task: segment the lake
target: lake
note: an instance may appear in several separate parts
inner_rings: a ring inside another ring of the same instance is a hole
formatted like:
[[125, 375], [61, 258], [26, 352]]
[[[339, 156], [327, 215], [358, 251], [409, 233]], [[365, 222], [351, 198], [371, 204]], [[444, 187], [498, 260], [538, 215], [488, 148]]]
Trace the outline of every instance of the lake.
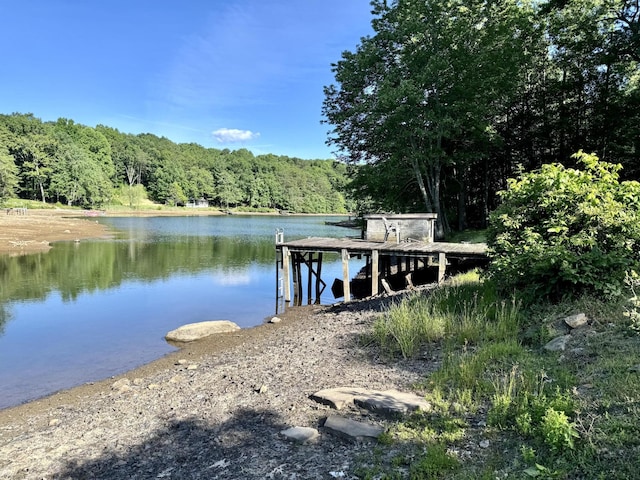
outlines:
[[[286, 241], [310, 236], [339, 237], [358, 235], [358, 231], [327, 225], [325, 221], [337, 221], [343, 218], [315, 216], [257, 216], [232, 215], [193, 217], [105, 217], [97, 219], [117, 232], [115, 239], [57, 243], [49, 252], [16, 257], [0, 256], [0, 409], [15, 405], [64, 389], [117, 375], [176, 350], [163, 339], [167, 332], [187, 323], [221, 319], [230, 320], [245, 328], [261, 324], [276, 313], [275, 230], [282, 227]], [[323, 279], [330, 286], [334, 278], [341, 278], [343, 268], [337, 255], [323, 263]], [[321, 299], [323, 305], [336, 302], [327, 287]], [[363, 262], [354, 261], [349, 271], [356, 272]]]

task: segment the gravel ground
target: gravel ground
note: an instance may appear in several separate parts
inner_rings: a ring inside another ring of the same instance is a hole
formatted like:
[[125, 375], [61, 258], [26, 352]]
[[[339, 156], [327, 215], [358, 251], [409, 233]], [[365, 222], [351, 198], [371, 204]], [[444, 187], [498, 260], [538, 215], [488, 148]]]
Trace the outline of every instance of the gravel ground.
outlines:
[[[365, 443], [352, 443], [333, 436], [322, 429], [323, 420], [335, 411], [310, 399], [310, 395], [321, 389], [346, 386], [384, 390], [393, 388], [407, 391], [433, 367], [433, 359], [394, 363], [384, 362], [377, 358], [374, 350], [362, 344], [361, 335], [369, 330], [376, 315], [391, 299], [382, 298], [333, 307], [301, 307], [289, 309], [278, 324], [269, 324], [197, 342], [158, 361], [122, 376], [57, 394], [44, 399], [0, 412], [0, 479], [145, 479], [162, 478], [185, 479], [236, 479], [273, 478], [302, 479], [353, 478], [353, 468], [373, 446]], [[280, 432], [290, 426], [317, 427], [321, 435], [315, 443], [300, 445], [287, 440]], [[352, 407], [339, 413], [350, 418], [385, 426], [385, 420]]]

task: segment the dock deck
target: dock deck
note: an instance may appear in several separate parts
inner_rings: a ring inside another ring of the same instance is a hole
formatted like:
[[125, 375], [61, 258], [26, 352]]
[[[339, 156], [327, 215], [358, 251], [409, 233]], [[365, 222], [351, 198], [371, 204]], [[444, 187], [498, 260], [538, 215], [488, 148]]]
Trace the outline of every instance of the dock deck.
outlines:
[[301, 265], [308, 267], [308, 297], [311, 304], [313, 276], [316, 280], [316, 303], [319, 303], [319, 298], [326, 285], [321, 279], [322, 253], [337, 253], [342, 255], [343, 274], [344, 301], [348, 302], [351, 296], [348, 259], [352, 256], [365, 256], [367, 260], [367, 271], [371, 278], [371, 296], [377, 296], [380, 286], [388, 290], [388, 284], [384, 276], [389, 274], [389, 267], [392, 257], [399, 261], [399, 265], [406, 264], [408, 273], [417, 268], [418, 260], [422, 260], [423, 265], [438, 266], [438, 282], [445, 278], [447, 262], [453, 258], [459, 261], [472, 260], [487, 260], [487, 244], [408, 241], [398, 242], [376, 242], [353, 238], [329, 238], [313, 237], [285, 242], [276, 235], [277, 269], [282, 271], [282, 279], [278, 278], [282, 283], [284, 299], [287, 303], [291, 301], [290, 283], [293, 278], [293, 289], [294, 303], [301, 304], [302, 290]]

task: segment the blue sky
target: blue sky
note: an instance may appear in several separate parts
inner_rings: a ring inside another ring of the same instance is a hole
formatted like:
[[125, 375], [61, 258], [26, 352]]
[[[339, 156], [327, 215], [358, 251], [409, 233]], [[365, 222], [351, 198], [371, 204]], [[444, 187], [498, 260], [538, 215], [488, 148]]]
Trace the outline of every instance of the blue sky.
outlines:
[[194, 142], [207, 147], [236, 149], [247, 148], [256, 154], [270, 153], [302, 158], [332, 158], [331, 149], [325, 145], [329, 125], [320, 125], [324, 86], [334, 82], [330, 64], [339, 60], [342, 51], [355, 49], [361, 37], [371, 34], [370, 0], [115, 0], [97, 1], [75, 0], [22, 0], [0, 2], [0, 17], [4, 21], [0, 32], [0, 113], [31, 113], [44, 121], [65, 117], [88, 126], [103, 124], [127, 133], [152, 133], [179, 142]]

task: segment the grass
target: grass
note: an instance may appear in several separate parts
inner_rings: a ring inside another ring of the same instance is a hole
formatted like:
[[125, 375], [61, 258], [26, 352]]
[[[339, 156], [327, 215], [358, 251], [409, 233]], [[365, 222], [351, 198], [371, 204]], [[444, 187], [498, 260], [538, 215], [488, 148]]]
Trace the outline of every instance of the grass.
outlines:
[[[411, 296], [393, 305], [376, 320], [370, 339], [385, 356], [410, 359], [426, 352], [439, 352], [438, 368], [417, 385], [434, 407], [431, 412], [417, 414], [391, 425], [386, 436], [387, 448], [404, 452], [390, 459], [380, 455], [360, 469], [361, 478], [557, 478], [616, 479], [640, 478], [636, 463], [640, 455], [640, 337], [637, 326], [639, 304], [626, 301], [606, 302], [590, 297], [555, 304], [523, 305], [515, 298], [500, 298], [491, 286], [472, 273], [463, 276], [435, 290]], [[559, 320], [578, 311], [586, 313], [592, 324], [582, 332], [575, 332], [567, 351], [556, 353], [545, 351], [541, 346], [558, 332]], [[471, 447], [486, 439], [496, 448], [485, 449]], [[474, 452], [462, 461], [459, 452], [465, 450]]]

